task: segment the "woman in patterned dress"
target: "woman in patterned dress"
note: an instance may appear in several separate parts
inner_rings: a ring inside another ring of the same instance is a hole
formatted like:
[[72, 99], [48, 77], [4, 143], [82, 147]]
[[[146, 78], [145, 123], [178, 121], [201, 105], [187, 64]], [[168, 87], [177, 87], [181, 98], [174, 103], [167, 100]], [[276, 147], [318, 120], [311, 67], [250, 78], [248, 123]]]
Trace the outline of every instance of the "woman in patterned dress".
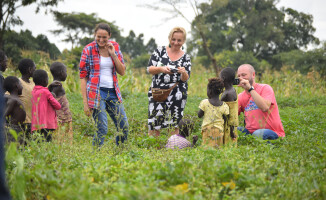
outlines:
[[[168, 37], [169, 41], [169, 47], [158, 47], [151, 55], [147, 69], [148, 73], [153, 74], [152, 83], [148, 93], [149, 104], [148, 109], [148, 121], [149, 135], [159, 136], [161, 128], [169, 128], [169, 132], [172, 134], [179, 134], [178, 123], [182, 118], [187, 99], [188, 82], [187, 82], [190, 77], [191, 67], [191, 63], [190, 56], [181, 49], [186, 40], [186, 32], [184, 28], [180, 27], [175, 27], [170, 32]], [[173, 86], [176, 82], [178, 84], [171, 92], [167, 99], [163, 102], [156, 102], [152, 96], [151, 87], [156, 88], [167, 89]]]

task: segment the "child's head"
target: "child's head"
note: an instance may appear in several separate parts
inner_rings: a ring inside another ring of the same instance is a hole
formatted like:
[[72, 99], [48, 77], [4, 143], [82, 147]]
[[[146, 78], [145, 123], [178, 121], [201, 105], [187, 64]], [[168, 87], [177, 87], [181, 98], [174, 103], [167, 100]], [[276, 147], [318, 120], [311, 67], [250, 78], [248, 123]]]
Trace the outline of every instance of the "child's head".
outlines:
[[7, 67], [7, 57], [3, 51], [1, 49], [0, 51], [0, 69], [3, 73], [6, 69]]
[[215, 96], [218, 96], [223, 92], [224, 88], [224, 84], [222, 80], [222, 79], [214, 77], [215, 78], [211, 78], [210, 77], [209, 82], [207, 86], [207, 94], [208, 98], [211, 98]]
[[66, 80], [67, 76], [67, 69], [65, 65], [63, 63], [59, 62], [54, 62], [50, 67], [50, 69], [51, 73], [55, 80], [64, 81]]
[[29, 59], [22, 59], [19, 63], [18, 68], [21, 74], [23, 75], [27, 75], [28, 77], [32, 77], [34, 72], [36, 68], [35, 63], [34, 64], [33, 60]]
[[179, 123], [178, 124], [179, 130], [179, 134], [184, 137], [188, 137], [189, 136], [192, 129], [193, 129], [194, 123], [192, 120], [188, 119], [181, 119]]
[[223, 69], [222, 70], [220, 73], [220, 77], [224, 82], [224, 84], [228, 84], [226, 83], [232, 84], [234, 82], [235, 76], [235, 70], [232, 68], [228, 67]]
[[11, 95], [11, 93], [16, 91], [18, 95], [21, 95], [22, 94], [22, 90], [23, 88], [18, 78], [14, 76], [9, 76], [4, 79], [4, 81], [3, 86], [5, 90], [9, 92]]
[[39, 85], [45, 87], [48, 85], [48, 76], [46, 71], [41, 69], [37, 69], [39, 70], [35, 70], [35, 72], [33, 74], [33, 82], [36, 84], [34, 85]]

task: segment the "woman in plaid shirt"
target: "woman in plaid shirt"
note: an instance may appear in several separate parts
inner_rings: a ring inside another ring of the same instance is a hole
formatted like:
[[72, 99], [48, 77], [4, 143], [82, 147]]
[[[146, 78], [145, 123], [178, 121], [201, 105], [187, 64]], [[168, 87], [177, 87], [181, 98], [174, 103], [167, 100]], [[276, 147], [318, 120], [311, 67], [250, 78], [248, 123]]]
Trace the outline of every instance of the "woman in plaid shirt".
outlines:
[[85, 46], [82, 53], [80, 63], [80, 70], [81, 90], [83, 98], [84, 111], [87, 116], [93, 116], [97, 127], [97, 132], [94, 136], [93, 145], [97, 145], [101, 146], [104, 142], [104, 138], [108, 131], [107, 120], [107, 116], [106, 112], [108, 112], [116, 127], [118, 132], [123, 132], [123, 134], [119, 134], [116, 137], [116, 144], [122, 143], [126, 140], [129, 131], [128, 128], [129, 127], [127, 117], [122, 102], [122, 96], [118, 85], [117, 72], [123, 77], [126, 68], [124, 64], [123, 56], [119, 48], [119, 44], [108, 39], [111, 37], [111, 30], [108, 24], [104, 23], [99, 23], [95, 29], [95, 41]]

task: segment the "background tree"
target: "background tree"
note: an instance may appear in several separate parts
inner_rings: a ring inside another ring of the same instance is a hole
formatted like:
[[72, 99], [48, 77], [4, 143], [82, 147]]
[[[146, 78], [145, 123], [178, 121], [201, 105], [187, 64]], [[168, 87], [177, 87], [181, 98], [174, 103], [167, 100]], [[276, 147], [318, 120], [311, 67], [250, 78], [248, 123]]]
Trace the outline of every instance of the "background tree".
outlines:
[[53, 11], [54, 16], [56, 21], [61, 28], [56, 30], [52, 30], [51, 32], [56, 35], [65, 35], [63, 41], [66, 42], [70, 42], [72, 46], [71, 48], [72, 50], [75, 46], [84, 45], [94, 40], [94, 29], [97, 23], [106, 23], [110, 25], [112, 33], [112, 38], [117, 40], [121, 40], [121, 36], [119, 28], [112, 21], [112, 23], [100, 18], [94, 13], [89, 14], [72, 12], [73, 13], [64, 13]]
[[1, 0], [0, 3], [0, 48], [3, 48], [3, 37], [5, 33], [5, 31], [9, 29], [12, 26], [18, 25], [22, 25], [23, 21], [15, 14], [17, 9], [21, 7], [27, 6], [32, 4], [36, 4], [36, 8], [35, 13], [39, 12], [42, 7], [46, 8], [48, 7], [57, 5], [59, 1], [63, 1], [61, 0]]
[[[219, 1], [215, 0], [208, 3], [203, 3], [199, 6], [207, 11], [200, 15], [204, 20], [204, 24], [210, 29], [206, 33], [207, 40], [210, 41], [209, 48], [211, 52], [220, 52], [224, 50], [242, 51], [247, 52], [252, 52], [256, 58], [271, 61], [273, 55], [283, 52], [306, 47], [310, 44], [319, 43], [319, 39], [313, 36], [315, 29], [312, 25], [313, 16], [298, 12], [292, 9], [278, 9], [276, 6], [277, 0], [231, 0]], [[201, 49], [200, 46], [194, 46], [202, 39], [201, 35], [197, 33], [197, 30], [192, 30], [194, 42], [191, 48], [197, 51], [199, 55], [204, 55], [205, 49]]]
[[151, 54], [157, 47], [157, 43], [156, 45], [155, 39], [151, 38], [145, 46], [144, 41], [144, 35], [145, 34], [141, 33], [137, 36], [132, 30], [128, 33], [130, 34], [126, 37], [121, 38], [120, 45], [124, 53], [127, 53], [130, 57], [132, 59], [144, 54]]
[[9, 58], [13, 61], [14, 64], [18, 64], [21, 58], [22, 60], [21, 54], [22, 50], [41, 51], [48, 53], [51, 59], [57, 59], [58, 57], [61, 53], [55, 44], [51, 43], [45, 35], [39, 34], [39, 35], [35, 37], [33, 36], [31, 31], [29, 30], [22, 30], [18, 33], [14, 31], [5, 31], [3, 38], [4, 38], [4, 50]]

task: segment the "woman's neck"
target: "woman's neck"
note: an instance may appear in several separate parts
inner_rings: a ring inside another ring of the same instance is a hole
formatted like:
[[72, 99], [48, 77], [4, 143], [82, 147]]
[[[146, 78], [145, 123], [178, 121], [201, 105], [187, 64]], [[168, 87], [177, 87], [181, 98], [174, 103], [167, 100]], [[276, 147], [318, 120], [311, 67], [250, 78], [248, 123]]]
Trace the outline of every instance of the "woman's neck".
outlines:
[[168, 47], [170, 52], [174, 53], [178, 53], [181, 52], [181, 49], [173, 49], [170, 47]]

